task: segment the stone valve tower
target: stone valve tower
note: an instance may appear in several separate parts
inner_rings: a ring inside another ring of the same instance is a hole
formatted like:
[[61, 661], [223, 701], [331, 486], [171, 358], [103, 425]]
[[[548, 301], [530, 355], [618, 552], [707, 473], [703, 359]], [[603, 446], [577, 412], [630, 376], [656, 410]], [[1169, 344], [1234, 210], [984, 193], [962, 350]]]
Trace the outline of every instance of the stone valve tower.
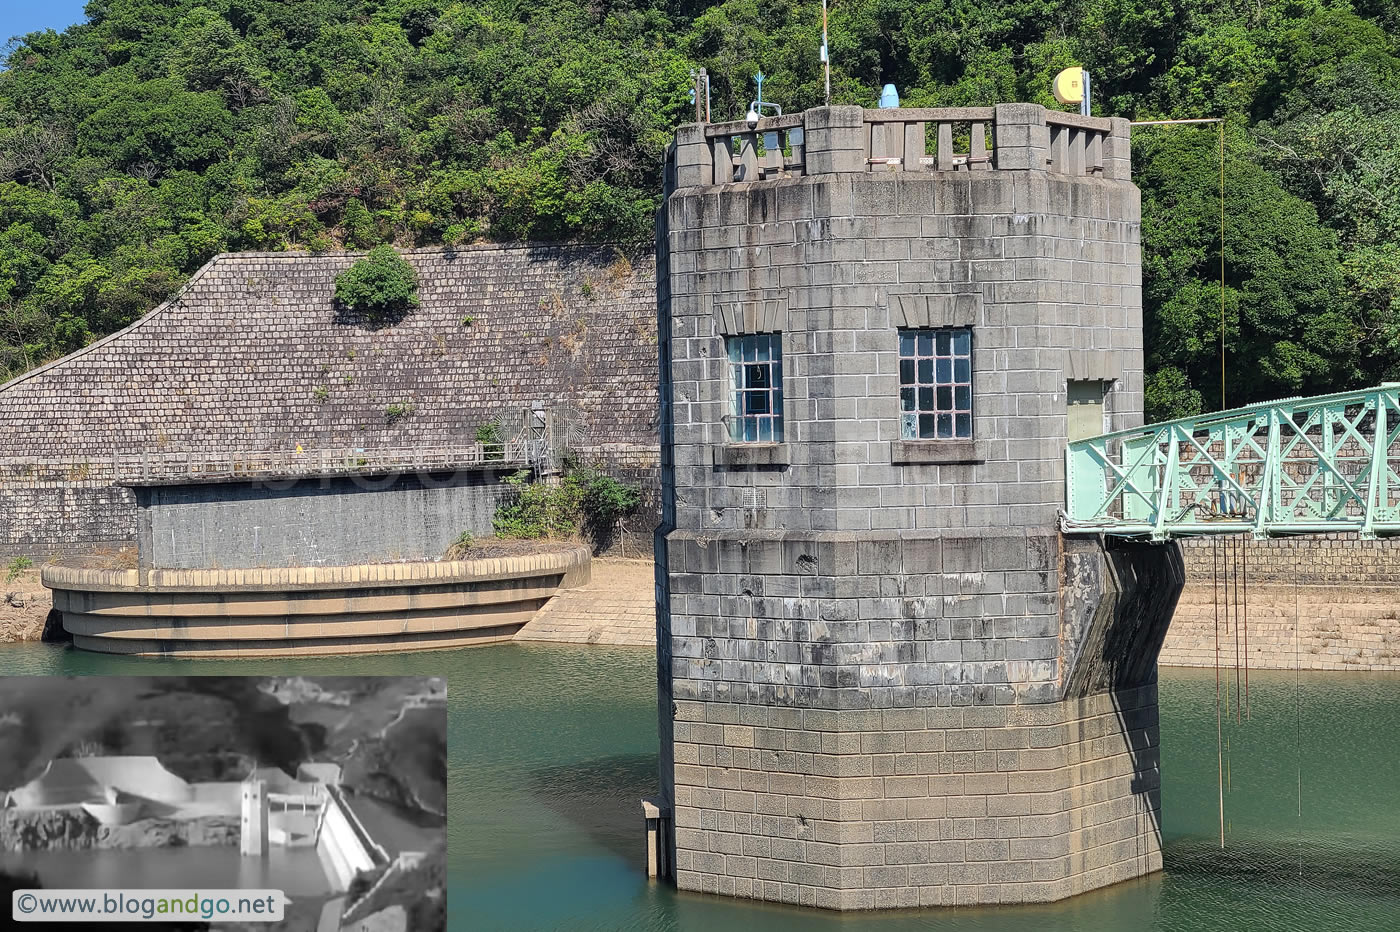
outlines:
[[968, 109], [819, 108], [759, 122], [682, 126], [667, 159], [667, 195], [657, 228], [664, 518], [656, 538], [661, 800], [672, 816], [666, 858], [681, 889], [839, 909], [1052, 901], [1161, 869], [1156, 657], [1183, 579], [1177, 548], [1061, 537], [1066, 441], [1141, 424], [1144, 400], [1138, 192], [1130, 180], [1128, 123], [1012, 104]]

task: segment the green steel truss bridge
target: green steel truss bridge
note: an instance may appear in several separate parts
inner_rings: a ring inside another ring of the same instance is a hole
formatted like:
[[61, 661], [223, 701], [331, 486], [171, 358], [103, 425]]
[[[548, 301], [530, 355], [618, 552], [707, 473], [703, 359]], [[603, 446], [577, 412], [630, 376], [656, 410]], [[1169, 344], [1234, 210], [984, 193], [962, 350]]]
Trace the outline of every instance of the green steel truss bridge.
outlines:
[[1366, 538], [1400, 534], [1400, 383], [1387, 383], [1377, 388], [1308, 398], [1291, 398], [1131, 429], [1070, 443], [1066, 455], [1066, 506], [1061, 525], [1066, 534], [1098, 534], [1165, 540], [1195, 535], [1252, 533], [1256, 538], [1351, 530]]

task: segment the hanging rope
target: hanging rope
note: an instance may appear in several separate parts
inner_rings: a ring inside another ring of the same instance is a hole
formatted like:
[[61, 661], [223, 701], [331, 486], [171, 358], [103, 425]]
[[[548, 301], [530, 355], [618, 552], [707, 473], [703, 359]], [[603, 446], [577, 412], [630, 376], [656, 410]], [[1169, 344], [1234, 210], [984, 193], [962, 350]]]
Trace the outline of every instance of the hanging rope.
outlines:
[[1299, 879], [1301, 884], [1303, 868], [1303, 837], [1301, 817], [1302, 758], [1301, 725], [1300, 624], [1299, 597], [1299, 589], [1300, 561], [1299, 552], [1295, 547], [1294, 598], [1294, 648], [1295, 670], [1295, 743], [1297, 774], [1297, 803], [1298, 861]]
[[[1132, 127], [1216, 123], [1218, 127], [1220, 233], [1220, 258], [1219, 263], [1220, 285], [1220, 405], [1222, 410], [1227, 409], [1226, 378], [1226, 359], [1225, 232], [1225, 143], [1224, 122], [1223, 118], [1196, 118], [1188, 119], [1133, 121]], [[1220, 616], [1221, 606], [1220, 591], [1222, 558], [1219, 538], [1212, 537], [1213, 601], [1215, 637], [1216, 707], [1217, 719], [1217, 769], [1219, 808], [1220, 846], [1224, 849], [1226, 825], [1224, 810], [1224, 795], [1226, 784], [1226, 745], [1223, 733], [1223, 720], [1228, 714], [1228, 687], [1224, 694], [1225, 712], [1222, 716], [1222, 696], [1220, 676]], [[1238, 674], [1239, 660], [1238, 635], [1237, 635], [1237, 707], [1239, 696]], [[1229, 609], [1227, 589], [1226, 624], [1228, 637]], [[1247, 584], [1244, 611], [1247, 611]], [[1247, 631], [1245, 649], [1247, 655]]]
[[1221, 375], [1221, 410], [1227, 410], [1226, 395], [1226, 314], [1225, 285], [1225, 215], [1224, 146], [1225, 136], [1223, 119], [1218, 123], [1219, 139], [1219, 191], [1220, 213], [1220, 353]]
[[[1228, 536], [1221, 543], [1221, 595], [1225, 597], [1220, 600], [1225, 606], [1225, 721], [1229, 721], [1229, 558], [1231, 541]], [[1229, 786], [1229, 737], [1225, 738], [1225, 785]]]

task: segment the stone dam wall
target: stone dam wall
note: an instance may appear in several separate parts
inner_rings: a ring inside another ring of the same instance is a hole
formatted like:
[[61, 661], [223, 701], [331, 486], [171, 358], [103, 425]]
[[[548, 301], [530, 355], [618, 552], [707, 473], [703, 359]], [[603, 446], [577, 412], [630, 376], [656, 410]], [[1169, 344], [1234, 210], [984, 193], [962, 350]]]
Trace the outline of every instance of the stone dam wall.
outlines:
[[334, 301], [334, 278], [359, 256], [243, 253], [218, 256], [196, 273], [177, 296], [124, 330], [0, 386], [0, 558], [76, 552], [135, 542], [137, 501], [131, 486], [141, 458], [227, 459], [230, 453], [457, 449], [474, 444], [478, 427], [498, 416], [513, 435], [526, 409], [541, 401], [557, 419], [567, 446], [586, 462], [601, 464], [625, 479], [649, 481], [648, 506], [655, 509], [657, 460], [654, 263], [650, 251], [606, 246], [522, 246], [414, 250], [403, 253], [419, 275], [421, 304], [398, 319], [377, 322], [349, 312]]
[[[1238, 656], [1252, 668], [1400, 672], [1400, 540], [1366, 541], [1348, 533], [1259, 541], [1248, 539], [1228, 541], [1193, 540], [1182, 544], [1188, 581], [1173, 618], [1159, 660], [1162, 665], [1213, 667], [1219, 642], [1221, 664], [1233, 667]], [[1240, 570], [1231, 580], [1228, 613], [1225, 608], [1224, 566]], [[1247, 597], [1248, 611], [1237, 616], [1235, 605]]]

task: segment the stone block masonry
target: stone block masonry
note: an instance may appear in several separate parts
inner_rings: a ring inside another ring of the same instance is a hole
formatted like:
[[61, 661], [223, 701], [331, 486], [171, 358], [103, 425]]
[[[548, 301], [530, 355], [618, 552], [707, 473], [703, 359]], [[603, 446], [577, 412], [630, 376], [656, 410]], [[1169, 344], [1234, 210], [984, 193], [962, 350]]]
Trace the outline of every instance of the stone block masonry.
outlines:
[[36, 456], [0, 459], [0, 559], [44, 556], [136, 544], [137, 506], [133, 490], [117, 484], [118, 478], [110, 463], [74, 462], [63, 457], [45, 456], [36, 450]]
[[[1248, 614], [1246, 629], [1239, 630], [1242, 653], [1251, 668], [1383, 672], [1400, 670], [1400, 539], [1361, 540], [1356, 534], [1330, 534], [1278, 539], [1186, 540], [1182, 545], [1188, 581], [1162, 649], [1160, 663], [1175, 666], [1214, 667], [1218, 634], [1221, 650], [1220, 662], [1230, 667], [1236, 664], [1234, 602], [1228, 615], [1223, 608], [1224, 594], [1215, 582], [1227, 561], [1242, 583], [1247, 572]], [[1216, 599], [1223, 601], [1217, 618]]]
[[652, 477], [657, 464], [653, 261], [649, 251], [605, 246], [528, 245], [406, 251], [419, 276], [421, 304], [399, 320], [380, 324], [347, 313], [333, 302], [334, 279], [357, 255], [239, 254], [218, 256], [193, 276], [181, 293], [125, 330], [0, 386], [0, 556], [77, 552], [99, 544], [133, 542], [135, 498], [107, 468], [115, 455], [310, 450], [396, 449], [469, 445], [481, 423], [502, 415], [513, 433], [521, 411], [539, 400], [568, 413], [570, 445], [585, 458]]
[[[1125, 123], [1053, 115], [1032, 105], [879, 112], [837, 107], [783, 117], [805, 126], [805, 164], [768, 146], [761, 165], [743, 124], [683, 128], [674, 155], [674, 184], [658, 227], [663, 522], [656, 537], [662, 794], [674, 810], [676, 879], [681, 888], [842, 909], [1050, 901], [1160, 868], [1155, 660], [1183, 577], [1178, 548], [1060, 539], [1070, 380], [1099, 381], [1105, 430], [1141, 424], [1142, 374], [1138, 192], [1127, 179]], [[900, 331], [970, 327], [972, 436], [911, 437], [902, 424]], [[727, 338], [776, 333], [780, 342], [783, 437], [775, 443], [734, 443], [727, 428], [735, 413]], [[996, 141], [991, 163], [980, 155], [975, 134], [989, 126]], [[949, 152], [963, 124], [973, 125], [972, 153]], [[930, 171], [924, 141], [938, 137]]]
[[[1354, 533], [1333, 533], [1261, 540], [1243, 537], [1232, 539], [1230, 546], [1242, 546], [1241, 564], [1252, 582], [1292, 584], [1295, 580], [1306, 586], [1335, 586], [1345, 583], [1358, 583], [1368, 587], [1400, 587], [1400, 539], [1364, 540]], [[1208, 585], [1217, 570], [1213, 564], [1225, 560], [1224, 543], [1203, 538], [1182, 541], [1188, 578], [1194, 583]]]
[[1209, 581], [1195, 581], [1184, 590], [1158, 661], [1168, 666], [1213, 667], [1217, 660], [1229, 669], [1246, 660], [1251, 669], [1371, 672], [1400, 672], [1400, 586], [1350, 587], [1264, 583], [1250, 585], [1247, 621], [1242, 624], [1233, 612], [1217, 614], [1214, 589]]
[[675, 713], [677, 880], [686, 889], [828, 908], [853, 909], [1047, 902], [1160, 869], [1157, 702], [1155, 685], [1134, 690], [1037, 705], [955, 705], [953, 688], [926, 687], [900, 707], [866, 710], [787, 708], [741, 703], [677, 701]]

